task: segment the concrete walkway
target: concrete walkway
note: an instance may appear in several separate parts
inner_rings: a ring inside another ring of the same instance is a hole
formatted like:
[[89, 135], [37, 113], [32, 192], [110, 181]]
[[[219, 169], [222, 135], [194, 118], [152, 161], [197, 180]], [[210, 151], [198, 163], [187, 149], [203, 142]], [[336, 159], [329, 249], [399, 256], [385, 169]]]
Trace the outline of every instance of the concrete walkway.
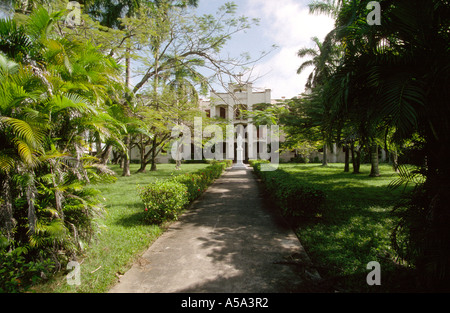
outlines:
[[295, 234], [267, 205], [251, 168], [239, 169], [229, 169], [193, 204], [191, 208], [160, 237], [152, 245], [110, 291], [112, 293], [174, 293], [180, 292], [193, 293], [201, 292], [216, 293], [280, 293], [310, 291], [311, 282], [321, 278], [311, 265], [309, 259]]

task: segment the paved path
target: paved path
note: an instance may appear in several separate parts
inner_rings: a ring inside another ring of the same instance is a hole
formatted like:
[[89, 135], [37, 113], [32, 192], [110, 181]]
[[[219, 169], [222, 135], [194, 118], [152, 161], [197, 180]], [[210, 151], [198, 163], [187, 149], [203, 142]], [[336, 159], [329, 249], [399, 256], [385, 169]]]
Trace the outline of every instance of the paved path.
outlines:
[[309, 260], [297, 237], [287, 225], [269, 209], [251, 168], [244, 169], [229, 169], [194, 203], [191, 208], [160, 237], [152, 245], [109, 292], [116, 293], [166, 293], [185, 292], [234, 293], [297, 292], [306, 291], [308, 284], [319, 277], [316, 271], [308, 265]]

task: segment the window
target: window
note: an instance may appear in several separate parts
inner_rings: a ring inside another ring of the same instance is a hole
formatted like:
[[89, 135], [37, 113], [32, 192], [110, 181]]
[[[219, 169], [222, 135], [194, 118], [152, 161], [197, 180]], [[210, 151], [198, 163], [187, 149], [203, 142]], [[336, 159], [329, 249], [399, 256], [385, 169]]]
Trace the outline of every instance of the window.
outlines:
[[226, 108], [222, 107], [220, 107], [220, 117], [224, 119], [226, 119]]

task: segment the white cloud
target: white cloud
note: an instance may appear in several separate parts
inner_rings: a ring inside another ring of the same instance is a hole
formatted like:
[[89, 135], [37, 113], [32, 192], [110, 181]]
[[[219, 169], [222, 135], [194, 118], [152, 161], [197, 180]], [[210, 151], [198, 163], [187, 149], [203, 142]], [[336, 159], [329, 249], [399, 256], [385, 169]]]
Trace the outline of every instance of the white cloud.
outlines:
[[270, 42], [276, 44], [279, 48], [262, 62], [258, 64], [255, 73], [264, 74], [268, 74], [255, 82], [256, 84], [272, 89], [272, 97], [277, 98], [284, 96], [290, 98], [295, 96], [303, 91], [309, 73], [306, 72], [301, 75], [296, 74], [296, 70], [305, 60], [300, 59], [295, 53], [301, 48], [313, 46], [311, 38], [315, 36], [322, 40], [326, 35], [334, 26], [334, 21], [329, 17], [322, 15], [315, 15], [309, 14], [309, 10], [307, 4], [310, 1], [294, 0], [279, 0], [275, 1], [247, 0], [245, 10], [245, 14], [250, 17], [256, 17], [261, 19], [261, 25], [259, 28], [261, 32], [261, 42]]
[[296, 55], [298, 48], [294, 47], [285, 47], [279, 49], [275, 54], [264, 62], [257, 65], [254, 71], [254, 77], [260, 77], [255, 83], [256, 85], [272, 89], [272, 98], [280, 98], [284, 96], [288, 98], [292, 98], [303, 91], [303, 86], [305, 85], [306, 79], [309, 73], [305, 72], [300, 75], [296, 74], [297, 69], [301, 63], [301, 59]]

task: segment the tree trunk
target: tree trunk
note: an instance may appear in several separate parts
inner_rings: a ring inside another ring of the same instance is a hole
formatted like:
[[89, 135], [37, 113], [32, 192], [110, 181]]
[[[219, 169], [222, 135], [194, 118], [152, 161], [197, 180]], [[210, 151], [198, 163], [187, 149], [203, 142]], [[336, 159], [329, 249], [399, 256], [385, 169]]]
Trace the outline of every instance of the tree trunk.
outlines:
[[[139, 170], [136, 172], [140, 173], [144, 173], [146, 170], [146, 166], [148, 165], [150, 157], [152, 156], [153, 152], [153, 146], [146, 154], [145, 151], [145, 147], [148, 145], [144, 145], [142, 149], [141, 150], [141, 162]], [[153, 145], [153, 140], [152, 143]]]
[[100, 159], [100, 163], [104, 165], [106, 165], [110, 157], [110, 155], [112, 151], [113, 146], [110, 144], [108, 144], [105, 148], [105, 149], [101, 155]]
[[140, 168], [138, 169], [136, 173], [144, 173], [146, 172], [146, 168], [147, 164], [146, 162], [141, 162], [140, 164]]
[[323, 155], [322, 166], [326, 166], [328, 165], [327, 154], [327, 143], [324, 143], [323, 148]]
[[[155, 100], [156, 110], [160, 109], [159, 108], [158, 90], [159, 80], [159, 74], [158, 70], [159, 66], [159, 44], [156, 48], [155, 55], [155, 77], [154, 82], [153, 89]], [[157, 133], [155, 132], [152, 144], [151, 159], [151, 167], [150, 171], [155, 171], [157, 170], [156, 165], [156, 159], [157, 137]]]
[[126, 50], [125, 67], [126, 65], [125, 72], [126, 76], [125, 79], [125, 83], [127, 88], [131, 88], [131, 77], [130, 79], [131, 73], [131, 60], [129, 54], [130, 56], [130, 50], [127, 46]]
[[395, 150], [390, 152], [390, 157], [392, 165], [392, 169], [396, 172], [398, 172], [398, 168], [399, 164], [398, 163], [398, 157], [397, 150], [396, 152]]
[[98, 158], [101, 154], [102, 153], [102, 149], [100, 137], [98, 132], [96, 132], [95, 137], [96, 151], [96, 155]]
[[113, 149], [112, 151], [112, 155], [113, 155], [111, 163], [114, 164], [119, 164], [119, 163], [121, 159], [121, 153], [116, 151], [116, 150]]
[[0, 190], [0, 196], [3, 201], [0, 202], [0, 229], [1, 233], [5, 235], [8, 240], [12, 240], [13, 236], [13, 230], [16, 224], [16, 223], [13, 217], [13, 202], [10, 185], [10, 180], [8, 175], [0, 176], [1, 189]]
[[[26, 198], [28, 206], [28, 216], [27, 214], [29, 229], [29, 236], [31, 236], [35, 234], [37, 219], [34, 203], [35, 203], [35, 199], [36, 193], [34, 182], [34, 176], [30, 174], [29, 180], [27, 183], [25, 194], [26, 194]], [[58, 200], [57, 191], [55, 191], [55, 196]], [[58, 212], [60, 212], [59, 209]]]
[[378, 145], [377, 144], [373, 144], [371, 147], [371, 171], [369, 176], [373, 177], [377, 177], [380, 176], [379, 167], [378, 149]]
[[352, 161], [353, 169], [353, 173], [355, 174], [359, 174], [360, 172], [360, 164], [361, 152], [361, 148], [357, 149], [355, 149], [354, 143], [352, 143], [351, 148]]
[[[125, 138], [125, 147], [126, 151], [124, 152], [123, 165], [123, 169], [122, 176], [126, 177], [131, 176], [130, 172], [131, 144], [131, 135], [127, 134]], [[130, 77], [131, 69], [130, 48], [129, 49], [130, 44], [129, 43], [127, 39], [127, 42], [125, 64], [126, 68], [125, 69], [125, 81], [127, 89], [131, 88], [131, 82], [130, 84], [131, 79]], [[129, 99], [128, 89], [125, 95], [125, 97], [127, 100], [127, 105], [129, 100]]]
[[155, 134], [152, 146], [151, 166], [150, 172], [151, 171], [155, 171], [157, 170], [156, 163], [156, 151], [157, 137]]
[[125, 157], [125, 152], [121, 152], [120, 163], [120, 168], [123, 169], [124, 167], [125, 161], [126, 155]]
[[140, 135], [140, 142], [139, 146], [140, 156], [140, 167], [137, 172], [138, 173], [145, 173], [146, 171], [147, 160], [145, 150], [146, 146], [144, 143], [143, 135]]
[[132, 150], [128, 148], [132, 145], [131, 144], [130, 136], [128, 133], [125, 138], [125, 146], [128, 151], [126, 151], [124, 152], [123, 169], [122, 176], [127, 176], [125, 177], [131, 176], [130, 171], [130, 159], [131, 155], [129, 150]]
[[349, 152], [349, 147], [347, 143], [344, 147], [345, 151], [345, 163], [344, 172], [348, 172], [350, 171], [349, 168], [349, 161], [350, 157]]

